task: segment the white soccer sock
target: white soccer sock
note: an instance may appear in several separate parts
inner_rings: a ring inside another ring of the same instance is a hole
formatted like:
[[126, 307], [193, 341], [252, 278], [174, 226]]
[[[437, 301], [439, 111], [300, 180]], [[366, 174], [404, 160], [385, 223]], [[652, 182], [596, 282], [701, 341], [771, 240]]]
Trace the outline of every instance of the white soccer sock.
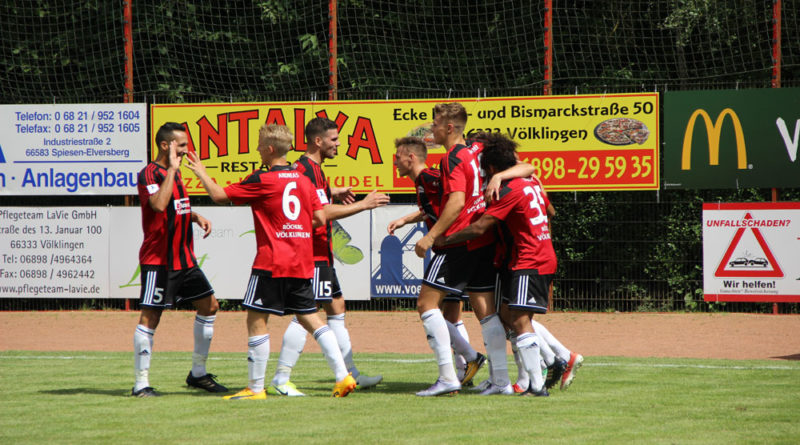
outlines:
[[512, 335], [514, 334], [510, 332], [509, 340], [511, 344], [513, 355], [517, 368], [518, 374], [516, 382], [517, 385], [524, 389], [528, 388], [529, 382], [529, 378], [528, 373], [523, 364], [520, 355], [516, 342], [516, 336]]
[[267, 364], [269, 356], [270, 344], [270, 336], [268, 334], [248, 337], [248, 378], [249, 380], [248, 387], [253, 393], [258, 393], [264, 390], [265, 376]]
[[347, 368], [354, 378], [357, 378], [360, 374], [354, 362], [353, 358], [352, 347], [349, 333], [345, 325], [345, 313], [329, 316], [328, 315], [327, 320], [328, 325], [335, 335], [344, 361]]
[[272, 383], [276, 385], [281, 385], [288, 382], [293, 368], [299, 359], [305, 344], [307, 332], [295, 317], [293, 317], [286, 330], [283, 337], [281, 350], [278, 359], [276, 372], [273, 378]]
[[134, 335], [134, 359], [135, 381], [134, 391], [138, 391], [149, 386], [149, 373], [150, 361], [152, 353], [153, 343], [154, 329], [150, 329], [143, 325], [137, 325]]
[[337, 342], [335, 334], [330, 330], [329, 326], [325, 325], [316, 330], [313, 334], [314, 338], [318, 343], [327, 361], [330, 368], [334, 373], [337, 382], [347, 377], [348, 372], [342, 356], [341, 351]]
[[[468, 332], [464, 325], [463, 320], [459, 320], [454, 324], [458, 331], [466, 342], [469, 343], [469, 337]], [[466, 364], [467, 360], [463, 355], [460, 354], [456, 356], [456, 364], [458, 368], [459, 372], [461, 372], [461, 370], [466, 368]]]
[[[452, 347], [459, 356], [463, 356], [463, 360], [470, 361], [477, 359], [477, 352], [472, 348], [467, 339], [464, 338], [456, 325], [446, 320], [445, 320], [450, 338]], [[462, 322], [459, 323], [463, 326]]]
[[531, 320], [534, 330], [541, 338], [544, 342], [548, 344], [558, 358], [567, 362], [570, 360], [570, 350], [567, 348], [551, 334], [549, 330], [540, 323], [534, 320]]
[[537, 342], [537, 336], [532, 333], [525, 333], [517, 337], [517, 346], [519, 350], [521, 360], [525, 368], [529, 375], [531, 382], [531, 388], [536, 391], [541, 390], [544, 386], [544, 378], [543, 380], [540, 364], [540, 357], [539, 346]]
[[549, 345], [538, 333], [534, 333], [537, 337], [537, 343], [539, 344], [541, 357], [544, 362], [546, 366], [552, 366], [555, 362], [555, 354]]
[[194, 340], [194, 349], [192, 357], [192, 368], [191, 372], [194, 377], [201, 377], [207, 374], [206, 365], [214, 328], [215, 315], [209, 316], [196, 315], [193, 328]]
[[440, 309], [436, 308], [427, 311], [420, 315], [427, 337], [429, 345], [433, 351], [437, 361], [440, 379], [449, 382], [458, 381], [454, 367], [450, 350], [450, 337], [446, 321], [441, 313]]
[[506, 351], [506, 343], [505, 330], [497, 314], [493, 314], [480, 321], [484, 343], [490, 363], [493, 378], [492, 383], [498, 386], [504, 387], [510, 384], [510, 379], [508, 373], [508, 367]]

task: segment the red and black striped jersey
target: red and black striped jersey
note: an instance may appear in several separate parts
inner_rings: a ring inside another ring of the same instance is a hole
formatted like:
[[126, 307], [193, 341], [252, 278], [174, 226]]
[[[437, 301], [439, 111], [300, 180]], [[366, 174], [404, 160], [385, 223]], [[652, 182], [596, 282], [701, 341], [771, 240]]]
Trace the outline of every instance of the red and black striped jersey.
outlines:
[[[485, 212], [485, 203], [483, 195], [484, 186], [481, 175], [481, 168], [478, 156], [483, 151], [483, 144], [479, 142], [469, 142], [469, 145], [457, 144], [450, 148], [441, 161], [442, 191], [443, 198], [441, 204], [442, 211], [444, 209], [451, 193], [456, 192], [463, 192], [465, 196], [465, 205], [456, 219], [444, 234], [448, 236], [465, 228], [480, 217]], [[495, 236], [488, 230], [484, 235], [467, 242], [467, 246], [472, 250], [491, 244]]]
[[313, 211], [323, 209], [313, 184], [293, 166], [275, 166], [268, 170], [257, 170], [239, 183], [228, 186], [224, 190], [229, 199], [236, 204], [250, 204], [253, 215], [257, 247], [253, 268], [272, 272], [272, 277], [313, 278], [314, 268], [312, 233]]
[[499, 198], [488, 207], [486, 213], [500, 220], [500, 229], [503, 239], [502, 246], [505, 250], [504, 262], [509, 270], [536, 269], [541, 274], [554, 274], [557, 267], [557, 262], [551, 239], [546, 211], [549, 201], [542, 189], [541, 183], [534, 177], [528, 178], [516, 178], [503, 182], [499, 194]]
[[[330, 186], [320, 165], [306, 156], [302, 156], [294, 163], [295, 169], [309, 179], [315, 188], [319, 200], [323, 206], [332, 203], [332, 196]], [[329, 265], [333, 265], [333, 261], [331, 245], [331, 236], [332, 224], [329, 220], [326, 225], [318, 227], [314, 229], [313, 240], [314, 261], [326, 261]]]
[[138, 173], [138, 191], [142, 213], [142, 224], [144, 239], [139, 254], [139, 262], [143, 265], [167, 266], [171, 270], [182, 270], [197, 266], [197, 262], [193, 250], [192, 212], [189, 198], [182, 182], [180, 171], [176, 172], [171, 198], [165, 210], [161, 212], [157, 212], [152, 209], [149, 203], [150, 196], [158, 192], [161, 184], [166, 179], [167, 169], [152, 161]]
[[418, 207], [426, 216], [425, 222], [429, 230], [438, 219], [441, 211], [442, 188], [441, 187], [441, 173], [438, 169], [432, 168], [424, 168], [416, 178], [415, 183]]

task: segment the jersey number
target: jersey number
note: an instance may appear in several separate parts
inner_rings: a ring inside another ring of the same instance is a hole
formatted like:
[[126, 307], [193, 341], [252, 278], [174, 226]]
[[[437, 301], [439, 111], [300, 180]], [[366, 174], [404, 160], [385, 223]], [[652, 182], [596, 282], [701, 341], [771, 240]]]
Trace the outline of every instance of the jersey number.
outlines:
[[293, 181], [288, 183], [285, 188], [283, 193], [282, 208], [285, 215], [288, 219], [293, 221], [297, 219], [301, 210], [301, 204], [299, 198], [290, 193], [297, 188], [297, 183]]
[[474, 173], [474, 177], [473, 190], [472, 196], [479, 196], [480, 192], [480, 174], [479, 169], [474, 159], [470, 163]]
[[532, 187], [527, 185], [522, 191], [527, 195], [531, 195], [530, 208], [535, 209], [537, 213], [537, 216], [530, 219], [531, 224], [535, 226], [547, 222], [547, 217], [544, 208], [545, 202], [542, 196], [541, 186], [536, 186]]

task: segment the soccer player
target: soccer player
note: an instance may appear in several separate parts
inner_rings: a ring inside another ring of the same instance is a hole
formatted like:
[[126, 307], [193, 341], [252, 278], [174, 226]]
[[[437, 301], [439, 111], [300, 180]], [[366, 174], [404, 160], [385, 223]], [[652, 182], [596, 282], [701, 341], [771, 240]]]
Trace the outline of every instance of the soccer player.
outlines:
[[[548, 305], [548, 289], [556, 270], [557, 262], [550, 235], [546, 210], [548, 201], [542, 192], [541, 184], [534, 175], [529, 178], [515, 178], [502, 183], [498, 198], [481, 217], [462, 230], [444, 237], [439, 243], [451, 243], [462, 242], [479, 237], [495, 225], [499, 225], [507, 251], [507, 267], [500, 272], [499, 291], [501, 298], [501, 317], [516, 333], [516, 343], [522, 363], [530, 378], [530, 385], [522, 395], [548, 396], [540, 366], [540, 348], [531, 321], [534, 313], [545, 313]], [[481, 161], [490, 176], [516, 164], [516, 143], [501, 134], [487, 135]]]
[[[504, 327], [495, 312], [494, 297], [494, 274], [492, 264], [494, 250], [492, 233], [467, 242], [449, 243], [440, 251], [436, 252], [426, 271], [417, 305], [429, 343], [439, 366], [439, 379], [429, 388], [417, 393], [418, 396], [434, 396], [456, 392], [461, 389], [449, 352], [450, 342], [448, 330], [439, 306], [445, 294], [467, 292], [474, 312], [480, 321], [484, 343], [489, 360], [493, 382], [482, 394], [513, 394], [508, 373]], [[438, 220], [416, 244], [415, 253], [423, 258], [438, 236], [452, 234], [464, 228], [481, 215], [485, 208], [478, 156], [483, 148], [479, 142], [467, 144], [463, 135], [467, 120], [466, 110], [460, 103], [443, 103], [435, 105], [432, 129], [434, 142], [449, 148], [441, 161], [442, 183], [442, 209]], [[534, 170], [529, 164], [521, 163], [506, 173], [516, 177], [521, 170], [528, 176]]]
[[[306, 124], [307, 152], [294, 163], [296, 170], [311, 180], [322, 203], [325, 213], [327, 224], [315, 229], [313, 238], [315, 267], [313, 285], [316, 301], [324, 308], [330, 328], [335, 334], [347, 367], [357, 382], [360, 389], [373, 387], [382, 381], [382, 375], [372, 376], [361, 374], [354, 362], [349, 333], [345, 325], [345, 303], [333, 263], [331, 240], [331, 221], [344, 218], [362, 211], [385, 205], [389, 202], [389, 197], [384, 193], [371, 192], [363, 200], [344, 204], [332, 204], [333, 196], [346, 203], [353, 197], [349, 189], [336, 189], [332, 190], [321, 167], [324, 161], [335, 157], [340, 144], [337, 124], [326, 118], [316, 117]], [[294, 318], [285, 331], [276, 371], [271, 384], [270, 391], [280, 395], [295, 396], [303, 395], [290, 380], [291, 371], [297, 362], [304, 347], [306, 339], [306, 329], [299, 323]]]
[[231, 400], [258, 400], [266, 398], [265, 375], [269, 352], [269, 338], [267, 323], [270, 314], [282, 315], [292, 312], [303, 327], [313, 333], [336, 379], [333, 397], [344, 397], [355, 389], [356, 381], [348, 372], [334, 334], [318, 315], [310, 280], [314, 272], [313, 261], [312, 226], [322, 226], [326, 222], [322, 205], [311, 182], [286, 161], [286, 154], [291, 148], [293, 136], [287, 127], [273, 124], [260, 127], [258, 148], [264, 168], [257, 170], [239, 183], [223, 188], [211, 179], [195, 153], [190, 153], [188, 166], [197, 176], [215, 203], [249, 204], [252, 210], [256, 235], [257, 251], [243, 304], [247, 311], [248, 349], [248, 387], [239, 392], [225, 398]]
[[[395, 230], [407, 224], [425, 221], [429, 230], [438, 219], [441, 208], [441, 175], [439, 170], [427, 167], [425, 163], [427, 156], [427, 148], [422, 138], [412, 137], [406, 137], [395, 140], [396, 151], [394, 164], [400, 177], [408, 176], [414, 182], [419, 210], [391, 222], [387, 229], [392, 236]], [[469, 385], [472, 379], [485, 362], [485, 356], [474, 350], [469, 343], [468, 333], [461, 318], [462, 297], [457, 294], [447, 294], [442, 304], [442, 310], [447, 326], [451, 341], [451, 345], [456, 352], [456, 360], [457, 376], [462, 385]], [[439, 251], [434, 247], [434, 251]]]
[[[571, 384], [577, 371], [583, 363], [583, 356], [569, 350], [544, 326], [535, 320], [531, 320], [540, 348], [540, 353], [544, 368], [547, 369], [545, 384], [548, 390], [560, 381], [561, 390], [567, 389]], [[529, 386], [529, 376], [522, 363], [516, 343], [516, 337], [511, 329], [507, 331], [507, 336], [511, 344], [518, 370], [517, 382], [512, 387], [515, 393], [524, 393]], [[495, 199], [499, 198], [502, 176], [496, 174], [491, 177], [485, 191], [485, 198], [488, 206]], [[556, 215], [556, 211], [549, 199], [545, 189], [542, 185], [541, 192], [543, 197], [547, 203], [546, 211], [548, 216], [548, 230], [551, 219]], [[499, 262], [502, 263], [505, 253], [502, 243], [498, 243]], [[487, 388], [490, 382], [486, 380], [479, 385], [475, 389]], [[548, 299], [552, 298], [553, 285], [551, 281], [548, 291]], [[475, 137], [479, 140], [487, 138], [484, 132]], [[495, 265], [501, 268], [501, 263]]]
[[142, 213], [142, 223], [144, 238], [139, 254], [141, 281], [140, 301], [141, 313], [134, 335], [134, 360], [135, 380], [132, 395], [138, 397], [160, 396], [149, 384], [149, 371], [154, 342], [153, 338], [164, 309], [182, 302], [191, 302], [197, 311], [194, 326], [194, 351], [192, 357], [192, 368], [186, 379], [187, 386], [203, 389], [210, 392], [227, 392], [227, 388], [215, 381], [216, 376], [206, 372], [206, 364], [216, 316], [219, 306], [211, 286], [199, 267], [193, 251], [193, 238], [192, 221], [204, 231], [204, 237], [211, 233], [211, 222], [191, 210], [190, 200], [183, 184], [179, 168], [188, 150], [188, 139], [185, 128], [181, 124], [169, 122], [161, 126], [154, 137], [158, 151], [157, 158], [138, 173], [138, 191]]

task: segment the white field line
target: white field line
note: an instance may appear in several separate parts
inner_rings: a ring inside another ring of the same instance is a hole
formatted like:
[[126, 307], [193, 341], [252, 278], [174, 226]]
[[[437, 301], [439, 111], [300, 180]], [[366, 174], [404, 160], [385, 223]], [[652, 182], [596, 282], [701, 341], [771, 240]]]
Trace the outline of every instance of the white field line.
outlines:
[[[611, 367], [660, 368], [718, 369], [723, 370], [777, 370], [800, 371], [800, 366], [782, 365], [775, 365], [733, 366], [715, 365], [662, 363], [658, 364], [603, 362], [592, 362], [584, 362], [583, 367]], [[85, 356], [33, 355], [17, 356], [0, 354], [0, 360], [113, 360], [119, 357], [105, 356]], [[390, 359], [361, 357], [358, 362], [393, 363], [403, 363], [407, 364], [422, 363], [430, 363], [436, 361], [432, 358], [416, 359]], [[208, 361], [242, 361], [246, 359], [243, 352], [241, 358], [217, 357], [209, 357]], [[304, 361], [325, 361], [324, 357], [314, 356], [305, 356]], [[184, 361], [186, 358], [175, 358], [161, 355], [157, 360], [165, 360]]]

